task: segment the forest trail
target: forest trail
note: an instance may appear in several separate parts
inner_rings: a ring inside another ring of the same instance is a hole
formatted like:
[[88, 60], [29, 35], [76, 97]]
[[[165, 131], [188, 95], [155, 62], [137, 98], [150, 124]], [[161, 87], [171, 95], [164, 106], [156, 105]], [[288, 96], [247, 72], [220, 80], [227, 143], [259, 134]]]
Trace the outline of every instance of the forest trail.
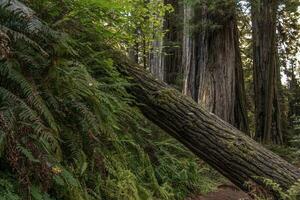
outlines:
[[191, 198], [186, 199], [188, 200], [253, 200], [247, 194], [239, 189], [235, 186], [230, 184], [223, 184], [222, 186], [221, 184], [215, 192], [212, 192], [202, 196], [198, 196]]

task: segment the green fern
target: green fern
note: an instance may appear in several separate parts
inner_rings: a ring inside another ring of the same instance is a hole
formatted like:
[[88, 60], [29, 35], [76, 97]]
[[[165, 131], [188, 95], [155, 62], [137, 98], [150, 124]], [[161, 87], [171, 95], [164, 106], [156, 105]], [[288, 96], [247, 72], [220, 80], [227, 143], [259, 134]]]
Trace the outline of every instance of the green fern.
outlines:
[[[48, 22], [48, 26], [35, 16], [33, 11], [22, 3], [0, 1], [0, 30], [8, 36], [9, 56], [1, 56], [0, 65], [0, 150], [7, 173], [15, 172], [14, 181], [21, 183], [3, 187], [6, 194], [14, 196], [17, 192], [21, 199], [39, 199], [94, 200], [99, 199], [120, 200], [134, 199], [138, 200], [175, 199], [183, 199], [193, 193], [207, 192], [214, 189], [217, 183], [210, 178], [216, 173], [207, 167], [199, 167], [197, 159], [183, 147], [145, 119], [137, 109], [131, 106], [134, 100], [126, 91], [127, 82], [119, 75], [114, 66], [114, 62], [110, 57], [106, 46], [114, 46], [123, 42], [127, 35], [122, 31], [120, 35], [113, 29], [118, 27], [124, 18], [124, 5], [114, 1], [105, 2], [93, 1], [78, 1], [68, 0], [63, 2], [67, 10], [60, 7], [61, 1], [50, 0], [27, 1], [34, 8], [45, 11], [38, 15]], [[112, 28], [102, 26], [105, 21], [111, 22]], [[58, 14], [66, 11], [65, 15], [57, 20]], [[19, 187], [19, 191], [26, 190], [19, 194], [13, 187]], [[110, 19], [112, 12], [116, 14], [115, 19]], [[15, 163], [15, 156], [20, 162]]]

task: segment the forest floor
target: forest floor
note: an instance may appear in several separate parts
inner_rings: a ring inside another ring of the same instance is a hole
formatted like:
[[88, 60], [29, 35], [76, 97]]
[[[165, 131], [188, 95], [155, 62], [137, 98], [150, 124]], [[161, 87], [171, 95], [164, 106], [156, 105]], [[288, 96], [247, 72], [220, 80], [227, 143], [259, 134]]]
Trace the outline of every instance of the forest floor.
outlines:
[[216, 191], [209, 193], [205, 195], [196, 196], [191, 198], [186, 199], [189, 200], [253, 200], [247, 194], [239, 189], [235, 186], [230, 184], [222, 184], [224, 185], [220, 185]]

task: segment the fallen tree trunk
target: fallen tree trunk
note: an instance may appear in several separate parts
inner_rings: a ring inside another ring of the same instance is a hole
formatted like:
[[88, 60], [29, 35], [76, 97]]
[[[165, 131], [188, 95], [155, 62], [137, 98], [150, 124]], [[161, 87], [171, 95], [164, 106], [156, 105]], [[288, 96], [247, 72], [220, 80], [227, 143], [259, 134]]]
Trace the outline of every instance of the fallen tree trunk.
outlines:
[[277, 196], [278, 192], [267, 186], [264, 182], [264, 180], [270, 179], [279, 184], [283, 190], [289, 189], [300, 177], [300, 170], [265, 148], [238, 130], [215, 115], [205, 110], [188, 97], [183, 95], [176, 90], [168, 86], [164, 83], [156, 80], [151, 75], [135, 64], [128, 61], [123, 62], [127, 58], [118, 58], [119, 62], [117, 65], [119, 71], [127, 77], [132, 86], [128, 87], [128, 91], [135, 97], [138, 106], [145, 116], [183, 144], [195, 154], [214, 168], [243, 190], [248, 192], [250, 189], [246, 183], [251, 183], [270, 191]]
[[[246, 183], [255, 183], [265, 189], [270, 189], [262, 180], [270, 179], [279, 184], [285, 190], [289, 189], [300, 177], [300, 170], [270, 151], [266, 149], [229, 124], [202, 108], [191, 99], [183, 95], [176, 90], [166, 85], [165, 83], [157, 81], [152, 76], [137, 65], [131, 62], [125, 57], [117, 55], [112, 52], [115, 61], [119, 71], [128, 78], [132, 84], [128, 89], [129, 93], [135, 96], [137, 104], [145, 116], [163, 129], [172, 136], [182, 143], [200, 158], [205, 161], [239, 187], [245, 191], [250, 191]], [[29, 9], [24, 5], [15, 0], [10, 1], [6, 0], [0, 0], [0, 6], [7, 5], [11, 5], [5, 8], [13, 12], [22, 12], [27, 18], [28, 24], [35, 23], [39, 25], [35, 32], [38, 32], [43, 25], [34, 15], [33, 11]], [[278, 192], [273, 190], [273, 194], [278, 195]]]

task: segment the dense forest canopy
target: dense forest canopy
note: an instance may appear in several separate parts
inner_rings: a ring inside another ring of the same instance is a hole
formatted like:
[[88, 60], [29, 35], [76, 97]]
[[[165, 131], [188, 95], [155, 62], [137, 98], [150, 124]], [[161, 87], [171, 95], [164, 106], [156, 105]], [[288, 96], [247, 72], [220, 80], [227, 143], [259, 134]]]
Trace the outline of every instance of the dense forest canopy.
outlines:
[[279, 199], [296, 200], [300, 198], [300, 49], [300, 0], [253, 0], [249, 1], [219, 0], [0, 0], [0, 200], [32, 199], [37, 200], [92, 200], [96, 199], [119, 200], [177, 199], [200, 198], [224, 185], [233, 184], [248, 193], [246, 199]]

